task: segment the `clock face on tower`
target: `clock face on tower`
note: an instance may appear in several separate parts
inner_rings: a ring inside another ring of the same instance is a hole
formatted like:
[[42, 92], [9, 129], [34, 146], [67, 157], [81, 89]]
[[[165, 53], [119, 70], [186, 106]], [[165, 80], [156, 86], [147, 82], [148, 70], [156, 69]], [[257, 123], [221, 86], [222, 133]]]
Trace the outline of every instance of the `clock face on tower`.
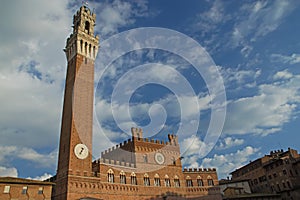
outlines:
[[158, 164], [162, 165], [160, 164], [163, 164], [165, 159], [163, 154], [158, 152], [155, 154], [155, 160]]
[[83, 159], [87, 158], [89, 151], [88, 153], [88, 149], [86, 145], [82, 144], [77, 144], [74, 149], [74, 152], [77, 158], [82, 159]]

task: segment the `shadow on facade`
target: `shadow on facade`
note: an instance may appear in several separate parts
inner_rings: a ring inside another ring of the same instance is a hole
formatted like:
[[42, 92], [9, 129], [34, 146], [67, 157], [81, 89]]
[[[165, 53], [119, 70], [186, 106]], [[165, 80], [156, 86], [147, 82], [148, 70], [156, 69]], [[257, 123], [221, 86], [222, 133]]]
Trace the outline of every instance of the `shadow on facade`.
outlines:
[[213, 190], [209, 190], [207, 194], [202, 196], [194, 196], [192, 197], [187, 195], [183, 195], [175, 192], [169, 192], [169, 191], [165, 193], [159, 194], [161, 195], [156, 195], [156, 197], [153, 197], [146, 200], [220, 200], [222, 199], [221, 194], [222, 193], [218, 193], [214, 192], [216, 191], [215, 189], [219, 190], [219, 187], [212, 187]]

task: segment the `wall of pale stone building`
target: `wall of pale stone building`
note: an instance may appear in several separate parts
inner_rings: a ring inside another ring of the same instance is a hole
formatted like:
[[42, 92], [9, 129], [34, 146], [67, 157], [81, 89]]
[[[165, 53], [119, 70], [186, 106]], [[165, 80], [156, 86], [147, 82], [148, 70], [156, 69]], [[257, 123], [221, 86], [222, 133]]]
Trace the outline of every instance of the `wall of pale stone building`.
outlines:
[[51, 200], [52, 186], [53, 185], [34, 185], [19, 183], [20, 184], [14, 183], [0, 183], [0, 199], [3, 200], [17, 200], [15, 199], [22, 200]]
[[253, 193], [275, 193], [280, 194], [282, 198], [287, 199], [293, 198], [294, 199], [299, 197], [300, 184], [299, 165], [300, 157], [297, 151], [289, 148], [288, 151], [279, 150], [275, 151], [271, 151], [269, 155], [265, 155], [265, 156], [252, 162], [245, 166], [237, 170], [232, 173], [232, 180], [236, 180], [249, 179], [250, 186]]

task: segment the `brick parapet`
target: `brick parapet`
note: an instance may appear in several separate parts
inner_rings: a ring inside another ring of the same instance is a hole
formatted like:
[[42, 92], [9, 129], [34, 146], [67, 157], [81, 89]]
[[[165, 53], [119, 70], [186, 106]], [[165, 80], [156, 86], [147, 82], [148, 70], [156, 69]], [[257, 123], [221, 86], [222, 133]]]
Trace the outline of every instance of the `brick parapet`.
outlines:
[[200, 172], [216, 172], [216, 168], [184, 168], [183, 173], [187, 173]]
[[132, 137], [132, 139], [129, 139], [112, 147], [113, 148], [109, 148], [101, 153], [101, 157], [102, 159], [105, 155], [110, 153], [119, 149], [126, 150], [138, 150], [140, 146], [144, 148], [144, 151], [149, 151], [153, 150], [151, 148], [161, 149], [162, 148], [167, 147], [170, 149], [175, 150], [179, 149], [179, 145], [177, 140], [177, 136], [170, 134], [167, 136], [169, 137], [169, 141], [157, 140], [146, 138], [142, 138]]

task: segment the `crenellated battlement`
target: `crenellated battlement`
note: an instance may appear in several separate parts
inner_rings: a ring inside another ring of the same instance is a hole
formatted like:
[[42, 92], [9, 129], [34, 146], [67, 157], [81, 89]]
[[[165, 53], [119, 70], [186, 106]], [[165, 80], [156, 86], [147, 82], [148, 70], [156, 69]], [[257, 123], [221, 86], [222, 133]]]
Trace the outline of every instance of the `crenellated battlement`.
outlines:
[[92, 162], [94, 163], [92, 164], [102, 164], [115, 165], [119, 166], [128, 167], [134, 168], [136, 167], [134, 163], [130, 163], [117, 160], [107, 159], [101, 158]]
[[178, 143], [178, 137], [176, 135], [172, 134], [168, 134], [168, 138], [171, 145], [177, 145]]
[[282, 148], [281, 150], [270, 151], [270, 156], [278, 155], [284, 152]]
[[162, 140], [157, 140], [146, 138], [138, 138], [135, 140], [143, 142], [156, 144], [167, 145], [171, 145], [170, 142], [166, 142]]
[[216, 172], [216, 168], [184, 168], [183, 172], [186, 173], [192, 172], [190, 173], [199, 172]]
[[153, 143], [160, 144], [173, 145], [173, 144], [177, 145], [178, 143], [178, 137], [176, 135], [172, 134], [168, 134], [168, 142], [166, 142], [162, 140], [156, 140], [147, 138], [143, 138], [143, 130], [140, 128], [138, 128], [132, 127], [131, 130], [133, 140], [137, 140], [140, 141]]
[[[150, 144], [156, 144], [165, 146], [166, 145], [173, 146], [177, 146], [179, 145], [177, 136], [173, 134], [168, 134], [168, 139], [169, 141], [160, 140], [156, 140], [147, 138], [143, 138], [143, 130], [140, 128], [131, 128], [132, 135], [132, 139], [129, 139], [110, 148], [102, 152], [101, 153], [101, 157], [103, 157], [107, 154], [112, 153], [110, 152], [116, 151], [120, 149], [124, 149], [128, 148], [128, 145], [135, 145], [137, 144], [133, 142], [139, 141], [137, 142], [142, 142]], [[146, 144], [145, 146], [147, 146]]]
[[101, 157], [102, 157], [106, 154], [117, 150], [120, 149], [124, 148], [125, 147], [133, 141], [130, 139], [129, 139], [127, 140], [122, 143], [120, 143], [110, 148], [109, 148], [106, 150], [102, 152], [101, 153]]
[[141, 128], [137, 128], [133, 127], [131, 129], [132, 137], [135, 138], [139, 138], [137, 139], [143, 138], [143, 130]]
[[[73, 33], [77, 33], [79, 29], [80, 30], [92, 36], [93, 36], [94, 32], [94, 28], [96, 21], [96, 14], [91, 12], [89, 8], [85, 6], [81, 6], [80, 11], [79, 9], [73, 17]], [[90, 23], [88, 27], [85, 25], [88, 25], [84, 23], [87, 21]]]

